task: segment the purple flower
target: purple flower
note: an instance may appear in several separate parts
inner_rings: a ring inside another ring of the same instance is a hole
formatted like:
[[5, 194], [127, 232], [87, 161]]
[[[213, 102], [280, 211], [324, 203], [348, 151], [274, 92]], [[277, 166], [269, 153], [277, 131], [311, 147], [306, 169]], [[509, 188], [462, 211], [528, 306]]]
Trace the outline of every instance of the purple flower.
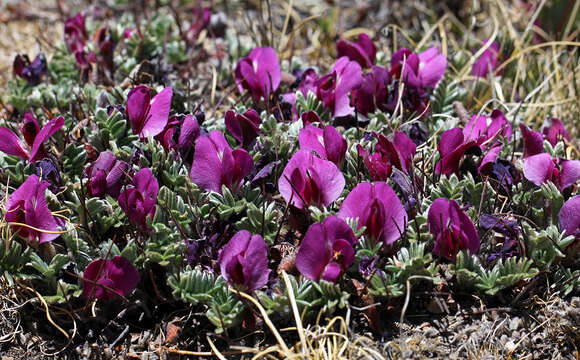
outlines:
[[510, 124], [501, 110], [495, 108], [489, 117], [482, 115], [473, 115], [471, 119], [464, 129], [463, 128], [464, 141], [476, 140], [480, 143], [489, 142], [495, 140], [497, 136], [501, 136], [509, 140], [511, 137], [512, 129]]
[[42, 80], [47, 71], [47, 64], [45, 56], [43, 53], [39, 53], [31, 63], [27, 55], [22, 55], [18, 54], [15, 58], [13, 64], [13, 70], [14, 74], [25, 80], [30, 86], [35, 86], [39, 84]]
[[519, 125], [522, 136], [524, 143], [524, 152], [523, 157], [524, 159], [531, 156], [539, 154], [543, 152], [543, 138], [541, 133], [531, 130], [525, 125], [521, 123]]
[[346, 155], [347, 145], [346, 139], [332, 126], [328, 125], [323, 129], [310, 125], [308, 125], [300, 131], [298, 141], [299, 139], [300, 149], [314, 151], [322, 159], [331, 161], [339, 167], [341, 167]]
[[268, 267], [268, 248], [263, 238], [259, 235], [253, 235], [246, 230], [242, 230], [235, 234], [230, 240], [220, 251], [218, 258], [222, 275], [229, 285], [235, 285], [246, 291], [253, 291], [262, 287], [268, 282], [268, 278], [271, 271]]
[[61, 235], [57, 233], [58, 229], [57, 220], [48, 209], [45, 196], [45, 190], [51, 185], [47, 182], [41, 181], [37, 175], [30, 175], [24, 183], [9, 196], [6, 205], [5, 221], [12, 225], [13, 230], [19, 234], [22, 238], [27, 239], [31, 242], [38, 241], [39, 244], [52, 241]]
[[377, 109], [384, 111], [388, 110], [387, 104], [388, 98], [388, 85], [390, 84], [391, 78], [388, 70], [379, 66], [372, 66], [371, 71], [363, 75], [361, 86], [357, 90], [353, 90], [352, 95], [355, 100], [357, 107], [357, 111], [365, 116], [373, 112]]
[[232, 110], [228, 110], [225, 115], [225, 123], [226, 127], [236, 140], [241, 144], [243, 148], [247, 148], [257, 137], [259, 134], [259, 127], [262, 122], [262, 120], [256, 110], [250, 109], [243, 114], [239, 114]]
[[119, 295], [126, 296], [132, 292], [136, 287], [140, 280], [139, 272], [128, 260], [120, 256], [116, 256], [109, 260], [104, 260], [100, 259], [92, 261], [86, 268], [83, 275], [83, 291], [82, 295], [85, 299], [93, 297], [105, 300], [111, 300], [115, 298]]
[[200, 135], [200, 129], [199, 122], [203, 121], [205, 115], [201, 112], [199, 112], [194, 116], [190, 114], [186, 115], [180, 115], [172, 116], [163, 130], [155, 138], [160, 141], [166, 151], [173, 149], [179, 152], [184, 157], [195, 144], [195, 142]]
[[127, 115], [130, 123], [133, 130], [133, 134], [139, 134], [141, 139], [151, 136], [155, 136], [162, 132], [167, 124], [171, 107], [172, 91], [172, 87], [165, 88], [159, 93], [155, 97], [151, 98], [150, 89], [146, 86], [140, 85], [130, 90], [127, 99]]
[[538, 186], [547, 181], [552, 181], [561, 192], [575, 183], [580, 177], [580, 160], [572, 160], [554, 159], [547, 153], [541, 153], [524, 159], [523, 172], [525, 177], [531, 182]]
[[392, 167], [395, 167], [407, 174], [411, 166], [416, 150], [416, 146], [410, 138], [404, 132], [397, 132], [392, 136], [392, 140], [381, 134], [375, 133], [374, 134], [378, 141], [375, 147], [375, 152], [369, 155], [359, 146], [359, 155], [363, 157], [364, 162], [368, 169], [372, 180], [377, 181], [386, 181], [390, 176]]
[[190, 27], [187, 32], [188, 38], [192, 41], [196, 40], [203, 29], [207, 28], [210, 23], [211, 17], [211, 13], [209, 8], [198, 8], [193, 8], [193, 20]]
[[350, 60], [355, 61], [363, 68], [370, 68], [374, 62], [376, 54], [376, 48], [369, 36], [364, 33], [360, 33], [356, 42], [354, 42], [342, 39], [337, 42], [337, 57], [339, 58], [345, 56], [349, 58]]
[[[472, 72], [474, 76], [479, 77], [486, 77], [491, 70], [492, 72], [496, 70], [499, 64], [498, 62], [499, 46], [496, 42], [492, 42], [489, 46], [483, 53], [475, 62], [473, 65]], [[489, 40], [486, 39], [483, 44], [483, 47], [488, 46]]]
[[88, 38], [87, 32], [85, 28], [85, 17], [80, 13], [75, 16], [66, 20], [64, 28], [64, 39], [68, 49], [70, 53], [74, 54], [80, 51], [84, 50], [85, 43]]
[[147, 217], [153, 218], [156, 208], [155, 208], [159, 187], [157, 179], [154, 177], [150, 168], [145, 168], [138, 171], [134, 176], [132, 180], [132, 187], [126, 189], [119, 195], [118, 200], [120, 206], [128, 216], [130, 220], [139, 225], [143, 230], [147, 229]]
[[316, 223], [310, 226], [305, 235], [301, 243], [296, 256], [296, 267], [304, 276], [314, 281], [318, 281], [321, 279], [331, 282], [336, 282], [339, 277], [352, 265], [355, 253], [353, 247], [356, 244], [357, 240], [352, 230], [343, 220], [336, 216], [329, 216], [321, 223]]
[[21, 131], [26, 143], [25, 144], [19, 139], [17, 135], [7, 128], [0, 126], [0, 150], [8, 155], [16, 156], [33, 162], [40, 159], [46, 155], [46, 151], [43, 144], [57, 131], [64, 126], [64, 118], [59, 116], [51, 120], [40, 130], [37, 122], [32, 112], [25, 113], [25, 120]]
[[441, 54], [437, 48], [432, 47], [419, 54], [417, 54], [406, 48], [401, 49], [394, 54], [391, 59], [391, 75], [396, 75], [397, 78], [401, 77], [405, 83], [411, 86], [423, 89], [428, 88], [434, 88], [444, 75], [447, 66], [445, 55]]
[[97, 62], [103, 66], [108, 72], [113, 72], [114, 68], [114, 62], [113, 57], [116, 44], [110, 29], [104, 26], [97, 30], [95, 37], [96, 44], [99, 51], [96, 57]]
[[407, 215], [401, 202], [392, 188], [387, 184], [383, 182], [364, 182], [357, 185], [347, 196], [343, 202], [340, 210], [338, 216], [343, 219], [351, 218], [358, 219], [358, 229], [365, 225], [365, 235], [375, 242], [382, 242], [385, 246], [395, 243], [405, 231], [407, 220]]
[[85, 170], [85, 174], [88, 178], [87, 188], [89, 195], [104, 198], [106, 194], [117, 199], [119, 195], [124, 177], [128, 170], [128, 165], [126, 162], [117, 160], [114, 154], [108, 151], [100, 153], [100, 154], [96, 161]]
[[317, 89], [316, 82], [319, 78], [315, 70], [311, 68], [308, 68], [301, 73], [298, 77], [297, 81], [299, 82], [299, 89], [305, 97], [308, 95], [308, 92], [312, 92], [315, 94], [317, 93]]
[[318, 158], [313, 152], [306, 150], [298, 150], [289, 161], [279, 179], [278, 184], [279, 192], [286, 202], [300, 209], [306, 208], [310, 206], [328, 206], [339, 197], [343, 190], [345, 185], [345, 181], [344, 177], [337, 166], [333, 162]]
[[560, 229], [564, 231], [566, 235], [573, 235], [578, 239], [580, 236], [580, 195], [576, 195], [567, 200], [563, 205], [560, 210], [559, 215], [559, 221]]
[[252, 50], [248, 56], [240, 60], [235, 69], [235, 77], [238, 88], [240, 92], [247, 90], [251, 93], [255, 102], [258, 102], [261, 98], [268, 99], [271, 93], [277, 90], [281, 80], [281, 71], [279, 61], [276, 52], [270, 47], [257, 47]]
[[467, 151], [476, 148], [480, 151], [478, 141], [474, 140], [469, 141], [465, 141], [463, 133], [461, 129], [455, 128], [446, 131], [442, 133], [438, 146], [438, 150], [441, 157], [440, 161], [437, 163], [435, 169], [436, 173], [443, 174], [448, 176], [454, 173], [458, 173], [461, 160]]
[[242, 184], [243, 179], [254, 168], [254, 163], [253, 159], [247, 151], [243, 149], [238, 149], [232, 150], [230, 146], [221, 132], [214, 130], [207, 136], [201, 137], [197, 140], [195, 150], [190, 176], [194, 183], [208, 191], [213, 191], [221, 194], [223, 184], [232, 191], [237, 191]]
[[315, 81], [316, 95], [331, 112], [336, 117], [340, 117], [348, 115], [353, 112], [354, 108], [350, 106], [349, 92], [359, 87], [362, 81], [362, 71], [360, 66], [356, 61], [351, 61], [346, 57], [341, 57], [336, 62], [331, 73], [320, 78]]
[[570, 138], [565, 128], [563, 123], [557, 118], [552, 118], [549, 126], [544, 127], [543, 134], [548, 141], [549, 141], [552, 146], [556, 146], [557, 142], [563, 139], [570, 141]]
[[450, 200], [443, 198], [437, 198], [431, 205], [428, 212], [428, 226], [430, 231], [435, 237], [435, 244], [433, 253], [437, 255], [448, 259], [454, 261], [458, 252], [462, 250], [468, 250], [473, 254], [477, 253], [480, 247], [480, 242], [478, 234], [472, 222], [455, 200]]

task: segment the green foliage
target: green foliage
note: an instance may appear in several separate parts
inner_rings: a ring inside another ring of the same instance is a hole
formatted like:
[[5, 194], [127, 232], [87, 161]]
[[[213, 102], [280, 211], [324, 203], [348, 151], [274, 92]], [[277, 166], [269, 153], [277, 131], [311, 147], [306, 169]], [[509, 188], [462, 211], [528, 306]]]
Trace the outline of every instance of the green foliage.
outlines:
[[97, 109], [94, 120], [100, 130], [93, 132], [89, 139], [91, 144], [101, 152], [110, 147], [114, 153], [121, 151], [127, 154], [131, 154], [133, 143], [138, 140], [138, 136], [130, 133], [127, 120], [125, 120], [123, 114], [115, 110], [114, 110], [109, 117], [105, 109]]
[[554, 282], [551, 287], [552, 289], [560, 291], [563, 297], [570, 295], [576, 292], [580, 291], [580, 270], [571, 271], [573, 270], [564, 266], [558, 266], [554, 274]]
[[[261, 304], [266, 310], [268, 314], [275, 314], [283, 318], [290, 319], [292, 312], [288, 290], [283, 281], [279, 281], [275, 286], [271, 296], [269, 296], [264, 292], [258, 290], [257, 296]], [[319, 294], [316, 287], [312, 281], [306, 278], [302, 277], [298, 279], [292, 275], [288, 275], [299, 313], [303, 314], [305, 310], [311, 315], [313, 311], [309, 311], [314, 305], [311, 303], [316, 300], [320, 302]]]
[[452, 200], [452, 199], [461, 202], [463, 194], [463, 181], [460, 181], [458, 177], [454, 173], [450, 177], [446, 177], [442, 175], [438, 183], [432, 188], [431, 193], [431, 198], [434, 200], [438, 198], [446, 198]]
[[295, 93], [295, 103], [298, 115], [308, 111], [315, 111], [320, 117], [322, 121], [328, 120], [330, 115], [329, 111], [325, 108], [323, 103], [319, 100], [313, 92], [309, 91], [306, 98], [300, 90]]
[[431, 97], [431, 113], [438, 114], [451, 115], [454, 111], [453, 103], [457, 101], [461, 101], [466, 94], [466, 90], [460, 86], [458, 81], [454, 80], [449, 70], [446, 75], [439, 81]]
[[528, 250], [531, 258], [536, 266], [542, 270], [547, 269], [557, 260], [566, 257], [563, 250], [574, 241], [574, 236], [565, 236], [563, 232], [560, 232], [557, 226], [553, 225], [548, 226], [546, 229], [538, 230], [533, 229], [528, 223], [523, 223], [523, 232], [528, 240]]
[[244, 304], [240, 301], [234, 291], [230, 290], [222, 277], [217, 278], [211, 273], [197, 268], [193, 269], [188, 266], [185, 270], [181, 272], [179, 278], [174, 275], [168, 279], [168, 284], [173, 290], [173, 295], [178, 298], [194, 305], [203, 305], [207, 309], [206, 314], [208, 318], [216, 327], [216, 332], [221, 333], [226, 329], [237, 325], [241, 320], [245, 308]]
[[425, 254], [425, 243], [421, 243], [411, 242], [408, 248], [404, 247], [399, 250], [396, 255], [391, 258], [386, 266], [386, 270], [393, 274], [398, 282], [402, 285], [406, 283], [407, 279], [411, 276], [418, 275], [423, 276], [432, 277], [435, 283], [439, 283], [439, 279], [437, 276], [439, 266], [432, 262], [433, 259], [430, 253]]
[[6, 278], [11, 285], [14, 284], [14, 278], [23, 276], [24, 267], [30, 260], [33, 253], [30, 247], [26, 247], [23, 251], [22, 246], [19, 242], [12, 240], [4, 239], [3, 243], [0, 244], [0, 274]]

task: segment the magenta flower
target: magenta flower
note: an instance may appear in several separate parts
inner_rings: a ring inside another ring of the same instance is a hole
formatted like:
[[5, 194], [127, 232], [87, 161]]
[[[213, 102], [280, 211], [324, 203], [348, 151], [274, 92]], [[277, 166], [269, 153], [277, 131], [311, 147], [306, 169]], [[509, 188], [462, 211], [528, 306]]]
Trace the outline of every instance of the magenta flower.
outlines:
[[21, 131], [26, 143], [22, 142], [15, 133], [4, 127], [0, 127], [0, 150], [8, 155], [18, 156], [23, 159], [33, 162], [42, 158], [47, 154], [43, 144], [57, 131], [64, 126], [64, 118], [59, 116], [51, 120], [40, 130], [36, 120], [32, 112], [25, 113], [25, 120]]
[[199, 112], [194, 116], [190, 114], [186, 115], [180, 115], [172, 116], [163, 130], [155, 138], [160, 141], [166, 151], [173, 149], [179, 152], [183, 157], [189, 150], [193, 148], [197, 139], [200, 135], [200, 128], [198, 119], [203, 120], [205, 115], [201, 112]]
[[131, 220], [143, 229], [147, 229], [147, 217], [153, 218], [156, 208], [155, 208], [159, 187], [157, 179], [154, 177], [150, 168], [145, 168], [138, 171], [134, 176], [132, 180], [132, 187], [126, 189], [119, 195], [118, 200], [120, 206]]
[[361, 86], [357, 90], [353, 90], [352, 95], [356, 103], [358, 113], [365, 115], [365, 116], [373, 112], [377, 109], [384, 111], [388, 110], [387, 104], [388, 100], [388, 87], [391, 81], [390, 75], [387, 69], [379, 66], [372, 66], [371, 71], [363, 75]]
[[358, 229], [365, 225], [365, 235], [376, 242], [382, 242], [385, 246], [395, 243], [405, 231], [407, 223], [407, 215], [401, 202], [394, 191], [387, 183], [381, 182], [369, 183], [371, 182], [364, 182], [359, 184], [349, 193], [344, 201], [338, 214], [338, 217], [345, 219], [349, 218], [358, 219]]
[[89, 195], [103, 198], [107, 195], [116, 198], [119, 196], [124, 177], [128, 170], [128, 165], [126, 162], [117, 160], [114, 154], [108, 151], [100, 153], [100, 154], [96, 161], [85, 170], [85, 174], [88, 178], [87, 188]]
[[208, 191], [213, 191], [221, 194], [223, 184], [232, 191], [237, 191], [242, 184], [243, 179], [253, 169], [254, 165], [253, 159], [247, 151], [243, 149], [238, 149], [232, 150], [230, 146], [221, 132], [214, 130], [207, 136], [200, 137], [197, 141], [192, 166], [190, 173], [190, 177], [194, 183]]
[[116, 256], [109, 260], [104, 260], [100, 259], [92, 261], [86, 268], [83, 275], [83, 290], [82, 297], [87, 298], [93, 297], [104, 300], [111, 300], [120, 295], [126, 296], [132, 292], [136, 287], [140, 280], [139, 272], [128, 260], [120, 256]]
[[567, 200], [563, 205], [560, 210], [559, 215], [559, 221], [560, 229], [564, 231], [566, 235], [574, 235], [577, 239], [580, 235], [580, 195], [576, 195]]
[[263, 238], [259, 235], [253, 235], [246, 230], [242, 230], [235, 234], [230, 240], [219, 252], [218, 261], [220, 265], [221, 273], [228, 284], [237, 286], [244, 291], [253, 291], [262, 287], [268, 282], [268, 278], [271, 271], [268, 267], [268, 248]]
[[376, 48], [369, 36], [364, 33], [360, 33], [356, 42], [354, 42], [342, 39], [337, 42], [337, 58], [345, 56], [349, 58], [350, 60], [355, 61], [363, 68], [370, 68], [374, 62], [376, 54]]
[[306, 150], [298, 150], [289, 161], [279, 179], [278, 184], [279, 192], [286, 202], [301, 210], [310, 206], [328, 206], [339, 197], [343, 190], [345, 185], [345, 181], [344, 177], [338, 168], [333, 162], [318, 158], [313, 152]]
[[436, 173], [443, 174], [448, 176], [454, 173], [458, 173], [460, 162], [466, 152], [475, 148], [479, 148], [479, 143], [475, 140], [465, 141], [464, 135], [461, 129], [455, 128], [446, 131], [442, 134], [438, 145], [438, 149], [441, 159], [437, 163], [435, 169]]
[[16, 55], [13, 64], [13, 73], [23, 79], [31, 86], [35, 86], [39, 84], [42, 80], [47, 71], [47, 63], [45, 55], [41, 51], [35, 58], [31, 63], [27, 55]]
[[255, 102], [258, 102], [261, 98], [268, 99], [271, 93], [276, 91], [281, 81], [281, 71], [279, 61], [276, 52], [270, 47], [257, 47], [252, 50], [248, 56], [240, 60], [235, 69], [235, 77], [238, 88], [240, 92], [247, 90], [250, 92]]
[[300, 131], [298, 141], [299, 139], [300, 149], [314, 151], [322, 159], [331, 161], [339, 167], [341, 167], [346, 155], [347, 145], [346, 139], [332, 126], [328, 125], [323, 129], [310, 125], [308, 125]]
[[360, 66], [356, 61], [351, 61], [346, 57], [341, 57], [336, 62], [330, 74], [325, 75], [315, 81], [316, 95], [331, 112], [336, 117], [340, 117], [348, 115], [353, 112], [354, 108], [350, 106], [350, 101], [349, 96], [350, 91], [359, 87], [362, 81], [362, 71]]
[[316, 223], [310, 226], [305, 235], [301, 243], [296, 256], [296, 266], [302, 275], [314, 281], [318, 281], [321, 279], [331, 282], [336, 282], [339, 277], [353, 264], [355, 253], [353, 247], [356, 244], [357, 240], [351, 228], [341, 219], [336, 216], [329, 216], [321, 223]]
[[391, 75], [396, 75], [397, 79], [400, 76], [405, 83], [411, 86], [423, 89], [428, 88], [435, 88], [437, 83], [441, 80], [445, 73], [447, 64], [445, 56], [439, 52], [438, 48], [432, 47], [419, 54], [417, 54], [406, 48], [401, 49], [394, 54], [391, 59]]
[[543, 134], [548, 141], [549, 141], [552, 146], [556, 146], [557, 142], [563, 139], [570, 141], [570, 138], [565, 128], [563, 123], [557, 118], [552, 118], [549, 126], [544, 127]]
[[64, 28], [64, 39], [68, 49], [70, 53], [74, 54], [84, 50], [85, 43], [88, 38], [88, 35], [85, 26], [85, 17], [80, 13], [75, 16], [66, 20]]
[[524, 159], [531, 156], [539, 154], [543, 152], [543, 138], [541, 133], [531, 130], [525, 125], [521, 123], [519, 125], [522, 136], [524, 143], [524, 152], [523, 157]]
[[580, 177], [580, 160], [572, 160], [554, 159], [547, 153], [541, 153], [536, 155], [531, 156], [524, 159], [523, 172], [525, 177], [531, 182], [538, 186], [547, 181], [552, 181], [561, 192], [575, 183]]
[[[491, 44], [475, 62], [473, 65], [472, 72], [474, 76], [479, 77], [486, 77], [490, 71], [495, 71], [499, 65], [498, 61], [499, 51], [499, 46], [496, 42], [492, 42]], [[488, 45], [489, 41], [486, 39], [483, 44], [484, 47]]]
[[511, 137], [512, 129], [510, 124], [501, 110], [495, 108], [489, 117], [482, 115], [473, 115], [471, 119], [464, 129], [463, 128], [464, 141], [476, 140], [479, 144], [495, 140], [499, 135], [509, 140]]
[[112, 72], [114, 69], [114, 62], [113, 57], [116, 44], [111, 31], [108, 27], [104, 26], [97, 30], [95, 35], [95, 39], [98, 50], [98, 55], [96, 55], [96, 61], [104, 67], [107, 71]]
[[433, 253], [437, 255], [448, 259], [454, 261], [458, 252], [464, 250], [469, 250], [471, 254], [478, 253], [480, 246], [480, 240], [477, 232], [471, 220], [461, 208], [455, 200], [450, 200], [443, 198], [437, 198], [431, 205], [428, 212], [428, 226], [430, 231], [435, 237], [435, 244]]
[[249, 109], [243, 114], [239, 114], [232, 110], [228, 110], [225, 115], [225, 123], [226, 127], [236, 140], [241, 144], [243, 148], [247, 148], [257, 137], [259, 134], [259, 127], [262, 122], [262, 120], [257, 112], [253, 109]]
[[311, 68], [308, 68], [301, 73], [298, 77], [299, 83], [299, 89], [305, 97], [308, 95], [308, 92], [312, 92], [315, 94], [317, 93], [317, 89], [316, 82], [319, 78], [315, 70]]
[[30, 175], [24, 183], [9, 196], [6, 205], [5, 221], [10, 224], [15, 232], [19, 234], [22, 238], [27, 239], [31, 242], [38, 242], [39, 244], [51, 241], [59, 237], [57, 220], [48, 209], [45, 196], [45, 191], [50, 185], [48, 182], [40, 180], [38, 176], [34, 175]]
[[198, 8], [193, 8], [193, 20], [190, 27], [187, 32], [188, 38], [193, 41], [197, 40], [198, 37], [202, 30], [208, 27], [210, 23], [211, 17], [211, 13], [209, 8]]
[[150, 89], [146, 86], [140, 85], [130, 90], [128, 94], [127, 101], [127, 115], [130, 123], [133, 130], [133, 134], [139, 134], [142, 140], [150, 136], [155, 136], [162, 132], [167, 124], [171, 107], [172, 91], [172, 87], [165, 88], [159, 93], [155, 97], [151, 98]]

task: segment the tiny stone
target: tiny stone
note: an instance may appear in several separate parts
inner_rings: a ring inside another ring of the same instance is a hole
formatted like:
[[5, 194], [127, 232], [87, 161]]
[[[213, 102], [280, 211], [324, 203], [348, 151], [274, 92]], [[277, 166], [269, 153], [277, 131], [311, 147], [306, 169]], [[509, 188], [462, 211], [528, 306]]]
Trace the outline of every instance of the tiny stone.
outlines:
[[522, 321], [520, 318], [516, 317], [512, 319], [511, 319], [509, 323], [509, 329], [513, 331], [519, 329], [522, 325]]

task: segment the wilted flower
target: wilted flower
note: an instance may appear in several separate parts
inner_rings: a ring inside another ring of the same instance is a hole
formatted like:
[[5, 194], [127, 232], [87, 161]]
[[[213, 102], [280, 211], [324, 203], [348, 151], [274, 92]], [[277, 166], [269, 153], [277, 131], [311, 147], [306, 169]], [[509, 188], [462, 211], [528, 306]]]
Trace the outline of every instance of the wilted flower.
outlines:
[[447, 63], [445, 55], [441, 54], [437, 48], [433, 47], [417, 54], [406, 48], [401, 49], [394, 54], [391, 59], [391, 69], [390, 73], [397, 78], [401, 78], [407, 85], [423, 89], [428, 88], [434, 88], [444, 75]]
[[262, 120], [257, 112], [253, 109], [249, 109], [243, 114], [239, 114], [232, 110], [228, 110], [225, 115], [225, 123], [226, 127], [236, 140], [241, 144], [243, 148], [247, 148], [257, 137], [259, 134], [259, 127], [262, 122]]
[[162, 132], [167, 124], [171, 107], [172, 91], [172, 87], [165, 88], [152, 99], [150, 89], [146, 86], [140, 85], [130, 90], [128, 94], [127, 99], [127, 115], [130, 123], [133, 130], [133, 134], [139, 134], [142, 139], [151, 136], [155, 136]]
[[263, 238], [259, 235], [252, 235], [248, 230], [242, 230], [235, 234], [230, 240], [220, 251], [218, 258], [222, 275], [229, 284], [238, 286], [245, 291], [252, 291], [260, 288], [267, 284], [269, 275], [271, 271], [268, 267], [268, 248]]
[[325, 75], [315, 81], [316, 95], [331, 112], [336, 117], [340, 117], [348, 115], [353, 112], [354, 108], [350, 106], [350, 101], [349, 96], [350, 91], [359, 87], [362, 81], [362, 71], [360, 66], [356, 61], [351, 61], [346, 57], [341, 57], [336, 62], [330, 74]]
[[342, 39], [337, 42], [337, 57], [339, 58], [345, 56], [349, 58], [350, 60], [355, 61], [363, 68], [370, 68], [374, 62], [376, 54], [376, 48], [369, 36], [364, 33], [360, 33], [356, 42], [354, 42]]
[[195, 143], [201, 132], [199, 123], [204, 121], [205, 114], [200, 111], [195, 115], [176, 115], [171, 117], [163, 131], [156, 136], [156, 139], [160, 141], [166, 151], [173, 149], [184, 156], [194, 147]]
[[28, 159], [31, 163], [40, 159], [46, 155], [46, 151], [43, 144], [57, 131], [64, 126], [64, 118], [59, 116], [51, 120], [40, 129], [36, 120], [32, 112], [25, 113], [25, 120], [21, 130], [22, 136], [24, 137], [26, 144], [21, 141], [15, 133], [4, 127], [0, 127], [0, 151], [10, 155], [17, 156], [23, 159]]
[[140, 280], [139, 272], [128, 260], [120, 256], [116, 256], [109, 260], [98, 259], [91, 262], [86, 268], [83, 275], [83, 291], [82, 296], [85, 298], [93, 297], [104, 300], [111, 300], [115, 298], [119, 295], [126, 296], [132, 292], [136, 287]]
[[157, 179], [154, 177], [150, 168], [145, 168], [138, 171], [134, 176], [132, 180], [132, 187], [126, 189], [119, 195], [118, 200], [120, 206], [128, 216], [130, 220], [137, 224], [143, 229], [147, 229], [147, 217], [153, 218], [156, 208], [155, 209], [159, 187]]
[[107, 71], [112, 72], [114, 69], [114, 63], [113, 58], [115, 46], [115, 41], [109, 28], [104, 26], [99, 28], [95, 34], [95, 42], [99, 51], [97, 55], [96, 54], [96, 59]]
[[308, 125], [301, 130], [298, 137], [300, 148], [304, 150], [315, 151], [320, 158], [331, 161], [340, 168], [345, 158], [347, 147], [347, 141], [333, 126], [328, 125], [321, 129], [312, 125]]
[[42, 80], [47, 71], [47, 63], [45, 55], [43, 53], [39, 53], [31, 63], [27, 55], [22, 55], [18, 54], [15, 58], [13, 64], [13, 70], [14, 74], [25, 80], [30, 86], [34, 86], [39, 84]]
[[524, 159], [523, 172], [524, 176], [531, 182], [538, 186], [547, 181], [552, 181], [561, 192], [575, 183], [580, 177], [580, 160], [566, 160], [553, 158], [549, 153], [541, 153]]
[[474, 76], [481, 77], [486, 77], [491, 70], [492, 72], [496, 70], [498, 66], [499, 46], [495, 41], [489, 44], [489, 40], [486, 39], [484, 42], [483, 47], [489, 46], [475, 62], [473, 65], [472, 72]]
[[243, 149], [238, 149], [232, 150], [230, 146], [221, 132], [214, 130], [207, 136], [203, 136], [197, 139], [190, 175], [193, 182], [208, 191], [213, 191], [221, 194], [223, 184], [232, 191], [237, 191], [241, 185], [244, 178], [253, 169], [254, 165], [253, 159], [247, 151]]
[[357, 240], [352, 230], [343, 220], [336, 216], [329, 216], [321, 223], [316, 223], [310, 226], [305, 235], [300, 245], [296, 258], [296, 267], [304, 276], [314, 281], [318, 281], [321, 279], [331, 282], [336, 282], [337, 280], [353, 262], [355, 253], [353, 247], [356, 244]]
[[306, 208], [310, 206], [327, 206], [338, 198], [344, 189], [345, 183], [344, 177], [338, 168], [333, 162], [318, 158], [313, 152], [306, 150], [299, 150], [291, 158], [282, 173], [279, 179], [278, 186], [279, 192], [286, 202], [300, 209]]
[[357, 185], [347, 196], [343, 202], [340, 210], [338, 216], [343, 219], [358, 219], [358, 229], [365, 225], [365, 234], [371, 239], [376, 242], [382, 242], [385, 246], [394, 243], [405, 231], [407, 220], [407, 215], [401, 202], [394, 191], [387, 183], [381, 182], [369, 183], [371, 182], [364, 182]]
[[96, 161], [85, 170], [85, 174], [88, 178], [87, 188], [89, 195], [103, 198], [106, 194], [117, 199], [119, 195], [124, 177], [128, 170], [128, 165], [126, 162], [117, 160], [114, 154], [108, 151], [100, 153]]
[[556, 146], [557, 142], [563, 139], [570, 141], [570, 138], [565, 128], [563, 123], [557, 118], [552, 118], [548, 126], [544, 127], [543, 134], [548, 141], [549, 141], [552, 146]]
[[443, 198], [438, 198], [431, 204], [428, 214], [428, 225], [430, 232], [434, 235], [435, 239], [434, 254], [448, 259], [453, 261], [460, 250], [468, 250], [473, 254], [477, 253], [480, 247], [480, 242], [478, 234], [471, 220], [460, 207], [456, 201]]
[[57, 220], [48, 209], [45, 196], [45, 190], [51, 185], [47, 182], [41, 181], [37, 175], [30, 175], [24, 183], [9, 196], [6, 205], [5, 221], [12, 225], [13, 230], [18, 233], [21, 237], [27, 239], [31, 242], [38, 242], [39, 244], [51, 241], [59, 237]]
[[271, 93], [277, 90], [281, 80], [281, 71], [279, 61], [276, 52], [270, 47], [257, 47], [252, 50], [248, 56], [240, 60], [235, 69], [235, 77], [238, 88], [242, 93], [246, 89], [252, 94], [254, 101], [258, 102], [261, 98], [268, 99]]

